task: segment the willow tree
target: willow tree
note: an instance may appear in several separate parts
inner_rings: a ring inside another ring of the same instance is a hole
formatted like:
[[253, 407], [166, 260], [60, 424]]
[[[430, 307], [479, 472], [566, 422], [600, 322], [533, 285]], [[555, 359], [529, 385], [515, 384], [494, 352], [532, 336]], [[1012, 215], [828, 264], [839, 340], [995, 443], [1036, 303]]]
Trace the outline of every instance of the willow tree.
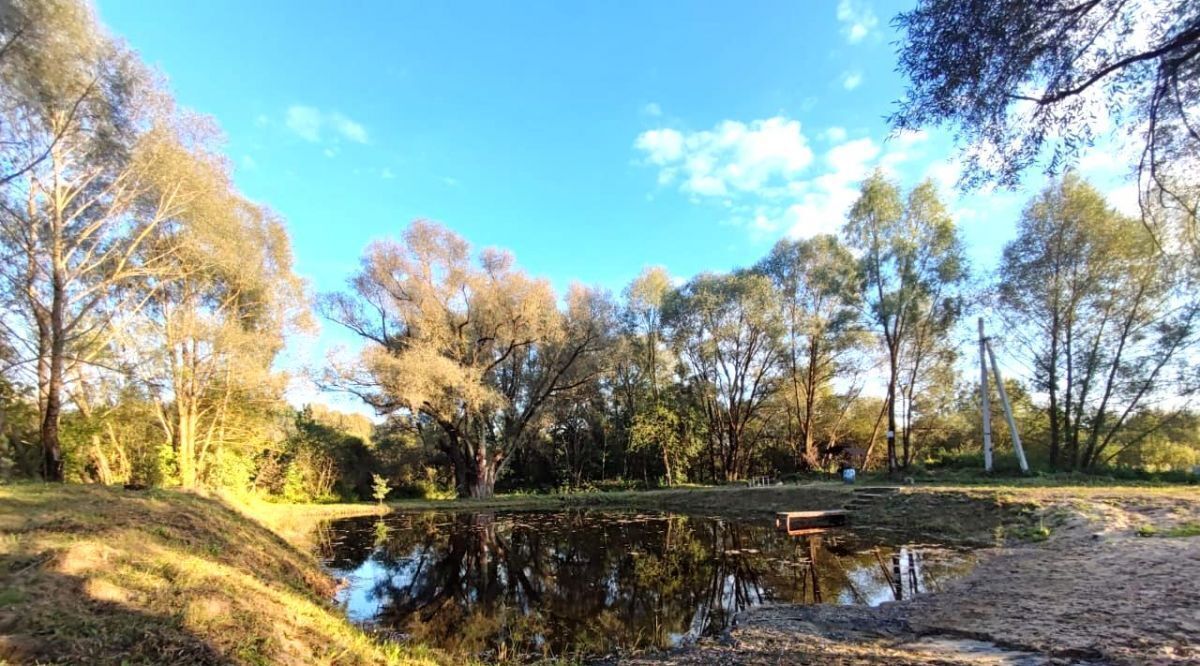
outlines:
[[1133, 138], [1134, 152], [1146, 208], [1166, 206], [1182, 210], [1194, 224], [1197, 218], [1196, 169], [1200, 154], [1200, 131], [1195, 122], [1200, 109], [1200, 4], [1193, 2], [1138, 2], [1130, 0], [1044, 0], [1040, 2], [996, 2], [992, 0], [920, 0], [914, 9], [900, 14], [894, 23], [903, 31], [898, 66], [911, 82], [891, 122], [900, 129], [917, 129], [929, 125], [950, 125], [971, 149], [965, 172], [967, 181], [1017, 185], [1022, 171], [1036, 163], [1059, 172], [1099, 139], [1118, 130]]
[[727, 275], [701, 274], [672, 294], [665, 307], [664, 320], [679, 362], [680, 373], [693, 392], [707, 421], [708, 459], [711, 474], [717, 479], [736, 480], [748, 473], [756, 450], [766, 436], [769, 400], [778, 388], [778, 366], [782, 353], [780, 341], [783, 329], [776, 303], [776, 293], [767, 277], [749, 272]]
[[778, 305], [784, 326], [783, 388], [781, 393], [785, 407], [785, 435], [801, 468], [815, 468], [820, 460], [816, 431], [825, 411], [843, 411], [848, 405], [844, 403], [838, 408], [832, 395], [832, 383], [835, 378], [852, 379], [854, 354], [860, 342], [858, 268], [853, 256], [834, 236], [822, 235], [803, 240], [780, 240], [755, 269], [771, 279], [779, 295]]
[[[172, 191], [155, 192], [149, 181], [156, 166], [157, 135], [144, 132], [162, 112], [164, 99], [131, 53], [102, 34], [86, 6], [69, 2], [46, 3], [15, 3], [5, 6], [3, 31], [10, 39], [0, 63], [0, 111], [0, 162], [7, 173], [0, 197], [0, 242], [4, 255], [2, 278], [8, 309], [3, 321], [12, 338], [20, 341], [24, 367], [33, 366], [38, 392], [45, 479], [61, 481], [64, 469], [58, 430], [65, 382], [71, 368], [103, 344], [112, 313], [137, 306], [121, 300], [123, 287], [142, 273], [143, 265], [134, 259], [146, 238], [174, 205]], [[47, 26], [29, 19], [36, 16], [56, 26], [47, 34]]]
[[601, 354], [612, 328], [612, 305], [601, 293], [574, 286], [567, 295], [565, 310], [560, 310], [548, 281], [530, 277], [516, 266], [511, 254], [490, 248], [474, 255], [466, 240], [436, 224], [419, 220], [408, 227], [399, 241], [376, 241], [367, 248], [360, 271], [349, 281], [353, 292], [323, 296], [322, 313], [362, 337], [366, 344], [356, 365], [333, 369], [331, 382], [362, 397], [382, 414], [407, 414], [416, 428], [430, 430], [453, 467], [460, 496], [491, 497], [497, 479], [514, 453], [543, 432], [545, 408], [551, 401], [588, 383], [601, 369]]
[[1073, 174], [1051, 184], [1027, 205], [1018, 227], [1018, 236], [1005, 247], [1000, 269], [999, 296], [1009, 323], [1021, 341], [1035, 371], [1035, 386], [1048, 397], [1050, 465], [1087, 468], [1111, 462], [1123, 447], [1134, 444], [1152, 432], [1128, 432], [1139, 410], [1158, 404], [1164, 395], [1183, 396], [1196, 389], [1196, 377], [1188, 372], [1189, 352], [1197, 342], [1196, 268], [1178, 248], [1161, 248], [1144, 225], [1115, 211], [1096, 190]]
[[[942, 344], [962, 310], [957, 287], [967, 278], [962, 246], [953, 222], [939, 200], [933, 183], [926, 181], [905, 196], [878, 171], [864, 182], [860, 197], [852, 207], [844, 232], [848, 245], [859, 253], [867, 321], [878, 331], [888, 363], [886, 388], [888, 425], [887, 454], [889, 472], [908, 465], [913, 451], [911, 424], [918, 410], [914, 407], [921, 381], [940, 363], [946, 363], [948, 352]], [[898, 432], [904, 448], [898, 456], [896, 442]], [[898, 401], [905, 418], [897, 419]]]
[[272, 372], [272, 364], [283, 345], [285, 333], [304, 324], [305, 299], [301, 282], [292, 271], [291, 245], [281, 221], [274, 214], [245, 200], [234, 188], [224, 165], [209, 145], [215, 133], [202, 121], [189, 117], [175, 127], [159, 127], [153, 131], [164, 135], [154, 155], [156, 166], [151, 182], [156, 192], [170, 193], [175, 205], [144, 243], [140, 255], [148, 275], [131, 288], [143, 306], [135, 313], [123, 316], [120, 343], [126, 352], [133, 376], [150, 390], [163, 436], [172, 447], [180, 484], [190, 488], [210, 480], [212, 465], [234, 449], [255, 444], [262, 449], [266, 419], [282, 399], [283, 377]]

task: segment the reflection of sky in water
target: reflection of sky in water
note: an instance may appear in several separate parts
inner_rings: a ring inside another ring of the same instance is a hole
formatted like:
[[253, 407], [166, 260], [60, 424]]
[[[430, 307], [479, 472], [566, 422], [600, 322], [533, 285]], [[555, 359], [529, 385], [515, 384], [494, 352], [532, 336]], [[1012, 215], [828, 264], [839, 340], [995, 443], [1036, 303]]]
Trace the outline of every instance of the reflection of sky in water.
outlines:
[[415, 571], [415, 563], [400, 561], [398, 567], [385, 565], [372, 556], [352, 571], [340, 572], [339, 577], [346, 579], [346, 586], [338, 591], [335, 600], [346, 608], [347, 616], [354, 622], [366, 622], [372, 620], [377, 616], [385, 601], [376, 591], [383, 587], [381, 583], [389, 582], [393, 585], [404, 586], [409, 584]]
[[351, 519], [336, 521], [322, 556], [334, 573], [348, 582], [336, 597], [353, 621], [375, 623], [419, 643], [484, 657], [501, 654], [534, 657], [559, 654], [607, 654], [615, 650], [673, 646], [724, 630], [737, 612], [768, 602], [862, 604], [875, 605], [937, 587], [936, 582], [964, 573], [973, 561], [969, 554], [931, 546], [912, 548], [888, 544], [887, 537], [840, 530], [794, 538], [776, 531], [767, 521], [728, 521], [697, 517], [609, 513], [497, 513], [479, 514], [399, 514], [387, 518], [387, 539], [376, 542], [375, 520]]

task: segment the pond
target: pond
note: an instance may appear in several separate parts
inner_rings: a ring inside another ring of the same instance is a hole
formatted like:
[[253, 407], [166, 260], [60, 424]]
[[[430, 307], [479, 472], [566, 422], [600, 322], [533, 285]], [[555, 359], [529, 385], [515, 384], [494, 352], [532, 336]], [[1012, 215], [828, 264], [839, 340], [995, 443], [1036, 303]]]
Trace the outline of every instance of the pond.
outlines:
[[335, 575], [345, 580], [338, 597], [351, 619], [403, 640], [491, 660], [528, 660], [547, 657], [583, 657], [671, 647], [727, 630], [736, 612], [768, 602], [873, 605], [937, 589], [942, 582], [966, 572], [974, 562], [970, 552], [929, 544], [911, 544], [876, 533], [840, 529], [793, 536], [777, 531], [770, 521], [681, 515], [584, 511], [558, 512], [495, 512], [414, 513], [332, 520], [321, 530], [320, 556]]

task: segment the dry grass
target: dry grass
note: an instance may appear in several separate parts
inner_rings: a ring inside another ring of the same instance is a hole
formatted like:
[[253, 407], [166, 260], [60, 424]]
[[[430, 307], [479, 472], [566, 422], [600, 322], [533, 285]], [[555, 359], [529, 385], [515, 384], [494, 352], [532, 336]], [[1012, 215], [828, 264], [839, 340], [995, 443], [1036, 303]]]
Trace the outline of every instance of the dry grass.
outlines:
[[[332, 583], [312, 557], [221, 500], [171, 491], [133, 492], [93, 486], [50, 486], [30, 484], [0, 488], [0, 662], [27, 663], [433, 664], [439, 661], [434, 652], [381, 643], [346, 621], [331, 603]], [[264, 522], [289, 522], [301, 514], [347, 512], [349, 508], [263, 511]]]

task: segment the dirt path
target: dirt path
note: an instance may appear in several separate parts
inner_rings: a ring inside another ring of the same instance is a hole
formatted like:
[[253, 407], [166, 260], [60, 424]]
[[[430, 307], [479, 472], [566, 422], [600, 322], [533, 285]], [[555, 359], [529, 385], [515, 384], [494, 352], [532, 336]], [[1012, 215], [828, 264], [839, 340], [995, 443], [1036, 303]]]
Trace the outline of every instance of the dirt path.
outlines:
[[[1200, 664], [1200, 536], [1169, 538], [1161, 536], [1168, 528], [1200, 523], [1200, 494], [1144, 495], [1094, 493], [1084, 500], [1064, 496], [1042, 498], [1048, 512], [1061, 518], [1050, 539], [1040, 544], [987, 550], [973, 572], [941, 592], [875, 608], [824, 606], [767, 606], [746, 612], [730, 636], [671, 655], [630, 660], [624, 663], [735, 664]], [[1137, 536], [1139, 526], [1154, 524], [1160, 536]]]

